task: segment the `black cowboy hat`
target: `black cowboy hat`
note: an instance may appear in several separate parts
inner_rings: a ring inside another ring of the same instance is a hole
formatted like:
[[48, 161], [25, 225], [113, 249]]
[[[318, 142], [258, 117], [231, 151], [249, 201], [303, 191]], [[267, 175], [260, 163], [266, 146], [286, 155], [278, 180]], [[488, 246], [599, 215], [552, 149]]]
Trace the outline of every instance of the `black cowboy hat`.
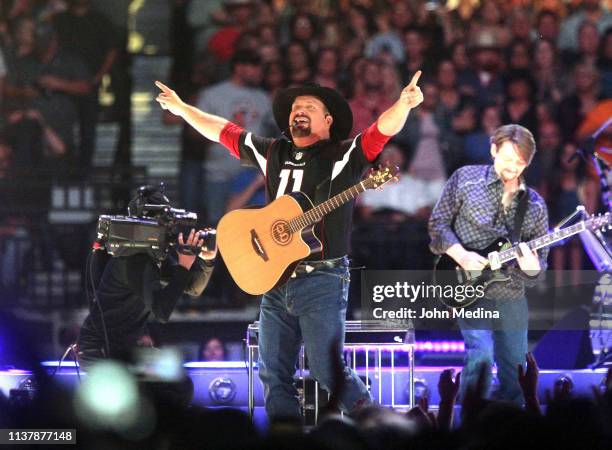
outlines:
[[347, 138], [352, 128], [353, 121], [353, 117], [351, 109], [348, 103], [340, 93], [333, 89], [313, 84], [300, 87], [291, 88], [280, 90], [273, 100], [273, 111], [275, 120], [280, 130], [286, 131], [289, 126], [289, 118], [293, 102], [297, 96], [313, 96], [318, 98], [324, 103], [333, 119], [333, 121], [330, 131], [331, 137], [335, 139], [342, 140]]

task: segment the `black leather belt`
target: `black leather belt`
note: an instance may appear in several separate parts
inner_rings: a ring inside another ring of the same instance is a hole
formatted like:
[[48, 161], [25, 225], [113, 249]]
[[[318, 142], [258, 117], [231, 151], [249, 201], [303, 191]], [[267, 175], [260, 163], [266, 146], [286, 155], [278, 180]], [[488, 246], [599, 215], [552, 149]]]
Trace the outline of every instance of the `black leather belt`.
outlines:
[[310, 273], [314, 271], [324, 268], [346, 267], [346, 260], [344, 256], [339, 258], [319, 261], [301, 261], [297, 266], [292, 276], [299, 274]]

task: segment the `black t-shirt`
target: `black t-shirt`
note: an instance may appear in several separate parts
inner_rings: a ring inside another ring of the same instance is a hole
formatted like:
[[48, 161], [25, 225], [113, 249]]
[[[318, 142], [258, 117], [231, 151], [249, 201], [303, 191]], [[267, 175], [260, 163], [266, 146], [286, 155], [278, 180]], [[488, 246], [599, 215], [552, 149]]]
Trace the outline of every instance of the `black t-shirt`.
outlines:
[[[361, 134], [353, 139], [338, 142], [330, 140], [320, 141], [308, 147], [298, 148], [285, 139], [264, 138], [245, 131], [240, 134], [239, 149], [241, 162], [245, 165], [251, 165], [259, 169], [266, 177], [266, 191], [269, 202], [287, 193], [299, 191], [307, 195], [315, 206], [356, 184], [361, 180], [368, 163], [361, 146]], [[350, 231], [354, 202], [351, 201], [329, 213], [315, 227], [316, 234], [323, 244], [323, 252], [307, 259], [323, 259], [338, 258], [348, 253], [350, 242]]]
[[60, 48], [65, 49], [77, 55], [85, 62], [92, 74], [96, 75], [106, 58], [108, 51], [113, 48], [118, 48], [117, 34], [112, 24], [106, 17], [106, 16], [95, 11], [91, 11], [83, 16], [77, 16], [69, 11], [65, 11], [56, 15], [54, 19], [54, 28], [57, 30], [60, 42]]

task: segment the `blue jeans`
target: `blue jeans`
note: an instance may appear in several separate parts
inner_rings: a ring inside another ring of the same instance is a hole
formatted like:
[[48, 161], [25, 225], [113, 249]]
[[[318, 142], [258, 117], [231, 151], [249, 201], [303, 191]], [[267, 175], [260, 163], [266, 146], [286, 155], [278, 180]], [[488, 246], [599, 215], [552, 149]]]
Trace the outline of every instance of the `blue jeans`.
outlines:
[[[346, 258], [342, 267], [324, 268], [292, 278], [285, 284], [272, 290], [263, 296], [260, 314], [259, 353], [259, 375], [264, 387], [266, 412], [270, 418], [299, 417], [300, 411], [294, 379], [300, 346], [304, 343], [310, 374], [329, 392], [333, 384], [333, 363], [331, 355], [334, 346], [337, 355], [341, 358], [344, 342], [345, 320], [348, 299], [349, 273]], [[371, 401], [367, 388], [358, 376], [341, 360], [337, 362], [344, 367], [345, 384], [339, 400], [344, 411], [349, 411]]]
[[[463, 398], [467, 386], [475, 386], [479, 369], [483, 363], [490, 369], [495, 361], [497, 368], [497, 375], [499, 386], [496, 399], [511, 401], [519, 404], [523, 403], [522, 391], [518, 382], [518, 364], [524, 363], [528, 345], [527, 337], [528, 319], [527, 299], [523, 298], [516, 300], [490, 300], [485, 298], [477, 303], [471, 310], [481, 307], [489, 311], [499, 311], [499, 319], [457, 319], [465, 342], [466, 354], [465, 363], [461, 376], [461, 398]], [[484, 395], [488, 396], [491, 385], [491, 371], [487, 370]]]

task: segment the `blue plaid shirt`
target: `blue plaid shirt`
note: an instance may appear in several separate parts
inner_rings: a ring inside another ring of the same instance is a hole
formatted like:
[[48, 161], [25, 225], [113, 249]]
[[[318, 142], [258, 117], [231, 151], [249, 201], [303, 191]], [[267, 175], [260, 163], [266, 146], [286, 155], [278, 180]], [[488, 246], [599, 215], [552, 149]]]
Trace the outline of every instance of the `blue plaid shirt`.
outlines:
[[[510, 238], [519, 201], [519, 195], [515, 196], [508, 208], [502, 206], [503, 183], [492, 166], [479, 165], [477, 166], [466, 166], [459, 169], [450, 177], [429, 219], [430, 249], [434, 254], [444, 254], [450, 246], [457, 243], [476, 249], [483, 249], [501, 237]], [[525, 242], [548, 233], [548, 214], [546, 204], [540, 195], [522, 183], [521, 188], [529, 194], [528, 204], [521, 230], [520, 240]], [[519, 299], [525, 296], [525, 286], [533, 286], [541, 277], [530, 277], [520, 270], [514, 261], [507, 267], [512, 280], [506, 282], [490, 284], [486, 292], [486, 298], [501, 300]], [[542, 273], [546, 270], [548, 249], [544, 248], [538, 251]]]

